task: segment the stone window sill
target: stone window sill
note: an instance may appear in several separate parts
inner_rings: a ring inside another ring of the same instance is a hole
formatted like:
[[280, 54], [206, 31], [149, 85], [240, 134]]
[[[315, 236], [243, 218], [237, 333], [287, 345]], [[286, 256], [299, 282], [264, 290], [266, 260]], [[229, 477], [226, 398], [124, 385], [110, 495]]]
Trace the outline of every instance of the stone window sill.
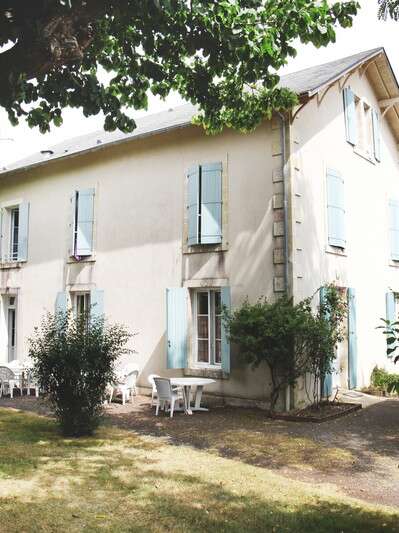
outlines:
[[327, 246], [325, 250], [326, 253], [343, 257], [347, 257], [347, 254], [345, 249], [336, 248], [332, 246]]
[[188, 377], [199, 377], [215, 379], [229, 379], [229, 374], [225, 372], [220, 368], [210, 367], [204, 367], [200, 368], [199, 367], [195, 368], [184, 368], [184, 375]]
[[220, 244], [197, 245], [189, 246], [185, 245], [183, 249], [183, 254], [209, 253], [220, 252], [224, 252], [228, 250], [227, 243], [225, 243]]
[[79, 260], [78, 260], [71, 256], [67, 258], [67, 264], [78, 264], [93, 263], [96, 261], [96, 257], [93, 255], [91, 256], [85, 257]]
[[0, 263], [0, 268], [1, 270], [14, 269], [18, 269], [22, 267], [25, 262], [26, 261], [14, 261], [10, 262], [6, 262]]
[[354, 147], [353, 152], [365, 160], [374, 165], [376, 165], [376, 160], [366, 152], [358, 148]]

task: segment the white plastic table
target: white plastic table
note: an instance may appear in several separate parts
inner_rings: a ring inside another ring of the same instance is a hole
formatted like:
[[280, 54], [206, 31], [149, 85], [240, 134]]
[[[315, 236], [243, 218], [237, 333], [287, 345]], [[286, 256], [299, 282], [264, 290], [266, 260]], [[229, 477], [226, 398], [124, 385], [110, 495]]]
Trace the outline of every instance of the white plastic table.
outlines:
[[[216, 382], [215, 380], [206, 378], [186, 377], [184, 378], [171, 378], [170, 381], [172, 386], [182, 387], [184, 396], [184, 407], [185, 413], [191, 415], [195, 411], [208, 411], [208, 409], [200, 406], [204, 386], [209, 385]], [[192, 408], [190, 399], [191, 395], [191, 387], [196, 387], [194, 406]]]

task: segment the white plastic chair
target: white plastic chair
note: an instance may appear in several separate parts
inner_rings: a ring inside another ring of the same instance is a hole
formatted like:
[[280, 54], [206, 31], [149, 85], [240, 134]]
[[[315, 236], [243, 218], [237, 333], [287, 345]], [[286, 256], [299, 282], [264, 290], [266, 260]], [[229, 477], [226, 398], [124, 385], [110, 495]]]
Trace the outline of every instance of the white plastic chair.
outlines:
[[150, 374], [147, 379], [152, 388], [151, 399], [151, 408], [154, 404], [154, 400], [157, 396], [157, 390], [156, 385], [154, 379], [160, 377], [159, 375], [155, 374]]
[[29, 396], [30, 394], [32, 389], [34, 389], [36, 398], [39, 397], [39, 387], [37, 383], [36, 382], [31, 370], [27, 370], [26, 373], [27, 393]]
[[137, 395], [136, 383], [139, 371], [137, 369], [130, 372], [126, 376], [123, 380], [113, 385], [110, 389], [110, 395], [109, 402], [112, 402], [113, 395], [121, 394], [122, 398], [122, 402], [123, 406], [130, 397], [133, 403], [134, 396]]
[[11, 400], [13, 397], [13, 392], [15, 386], [20, 389], [21, 395], [22, 397], [22, 389], [20, 384], [18, 387], [17, 383], [18, 381], [14, 373], [11, 369], [6, 366], [0, 366], [0, 398], [4, 394], [10, 394]]
[[170, 379], [158, 377], [154, 377], [154, 381], [156, 386], [157, 395], [156, 412], [157, 417], [159, 412], [160, 407], [165, 410], [168, 403], [170, 406], [170, 417], [173, 417], [174, 410], [176, 401], [179, 402], [183, 399], [173, 389], [171, 385]]

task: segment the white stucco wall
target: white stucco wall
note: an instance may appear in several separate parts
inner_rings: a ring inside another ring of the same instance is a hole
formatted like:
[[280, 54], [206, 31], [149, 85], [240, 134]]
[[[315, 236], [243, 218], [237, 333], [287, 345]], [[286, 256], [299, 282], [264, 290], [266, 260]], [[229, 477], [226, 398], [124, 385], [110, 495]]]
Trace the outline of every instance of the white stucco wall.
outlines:
[[[294, 238], [293, 254], [294, 268], [294, 296], [298, 299], [311, 295], [320, 285], [335, 281], [338, 286], [355, 288], [357, 300], [358, 374], [358, 386], [367, 385], [372, 369], [375, 365], [390, 367], [385, 355], [386, 345], [381, 331], [375, 329], [379, 324], [380, 317], [385, 317], [385, 294], [390, 290], [399, 291], [399, 266], [392, 266], [390, 255], [388, 202], [390, 198], [399, 198], [399, 173], [397, 143], [385, 119], [382, 120], [382, 161], [374, 164], [357, 154], [346, 140], [342, 92], [337, 83], [329, 91], [319, 105], [315, 97], [299, 113], [292, 127], [294, 152], [293, 159], [293, 200], [295, 214], [293, 226]], [[347, 244], [344, 257], [332, 254], [327, 244], [326, 171], [328, 167], [338, 170], [344, 176], [345, 184]], [[369, 80], [355, 72], [347, 83], [358, 96], [366, 98], [373, 108], [378, 109], [378, 103]]]
[[[138, 140], [61, 162], [54, 162], [27, 172], [0, 179], [0, 203], [8, 202], [18, 198], [30, 202], [29, 259], [18, 269], [1, 269], [1, 292], [18, 290], [18, 358], [23, 359], [27, 352], [26, 339], [30, 336], [45, 310], [53, 310], [58, 291], [96, 288], [104, 290], [104, 311], [110, 321], [124, 323], [136, 334], [131, 345], [138, 352], [132, 357], [141, 367], [140, 384], [146, 384], [147, 374], [177, 375], [179, 371], [166, 369], [166, 319], [165, 288], [186, 285], [202, 285], [218, 279], [231, 286], [233, 305], [238, 305], [247, 295], [252, 301], [263, 295], [272, 295], [273, 288], [272, 229], [272, 161], [271, 124], [267, 123], [248, 136], [230, 132], [215, 137], [207, 136], [199, 129], [192, 127], [142, 140]], [[183, 238], [186, 170], [194, 163], [222, 161], [228, 181], [227, 199], [228, 219], [228, 252], [183, 254]], [[72, 263], [69, 259], [72, 213], [70, 198], [74, 190], [95, 187], [95, 261]], [[260, 368], [256, 373], [247, 368], [239, 368], [233, 357], [230, 379], [220, 380], [212, 388], [213, 392], [252, 398], [263, 398], [267, 389], [266, 373]], [[0, 358], [6, 361], [6, 353], [0, 342]]]

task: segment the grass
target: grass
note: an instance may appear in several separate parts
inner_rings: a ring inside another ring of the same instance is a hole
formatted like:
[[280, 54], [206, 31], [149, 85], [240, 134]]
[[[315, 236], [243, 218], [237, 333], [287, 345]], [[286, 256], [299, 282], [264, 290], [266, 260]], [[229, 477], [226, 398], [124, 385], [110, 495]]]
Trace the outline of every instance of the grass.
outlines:
[[60, 437], [54, 421], [40, 416], [0, 408], [0, 530], [8, 533], [19, 532], [137, 532], [248, 532], [360, 532], [399, 531], [399, 514], [392, 509], [372, 505], [349, 498], [327, 485], [311, 485], [287, 479], [268, 470], [231, 458], [221, 457], [209, 450], [199, 450], [186, 445], [174, 446], [166, 438], [145, 436], [112, 427], [103, 426], [92, 438], [71, 440]]

